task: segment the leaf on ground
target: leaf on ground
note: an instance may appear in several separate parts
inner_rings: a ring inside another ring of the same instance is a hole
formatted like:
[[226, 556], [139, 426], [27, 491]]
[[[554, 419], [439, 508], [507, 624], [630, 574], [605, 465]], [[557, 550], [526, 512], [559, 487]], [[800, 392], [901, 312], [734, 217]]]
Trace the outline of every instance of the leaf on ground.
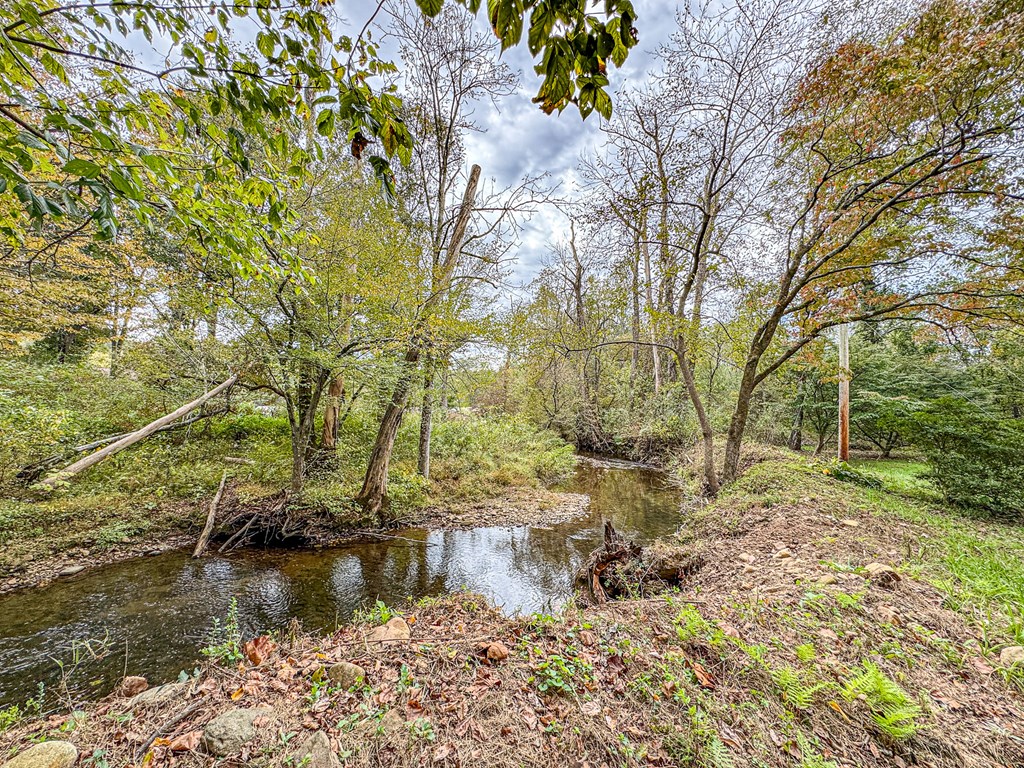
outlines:
[[168, 743], [168, 749], [172, 752], [180, 752], [196, 750], [199, 746], [202, 734], [202, 730], [194, 730], [176, 737]]
[[255, 638], [244, 644], [243, 651], [247, 659], [253, 664], [259, 666], [276, 649], [277, 645], [269, 636], [264, 635]]
[[701, 686], [707, 689], [712, 690], [716, 689], [717, 683], [715, 676], [710, 672], [699, 662], [687, 659], [689, 665], [694, 674]]

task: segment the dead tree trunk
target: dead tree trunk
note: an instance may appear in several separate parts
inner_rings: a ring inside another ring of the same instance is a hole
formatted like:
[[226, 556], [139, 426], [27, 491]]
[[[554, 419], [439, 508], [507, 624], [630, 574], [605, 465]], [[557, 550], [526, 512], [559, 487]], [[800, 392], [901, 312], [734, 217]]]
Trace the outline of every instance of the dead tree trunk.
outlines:
[[41, 481], [42, 485], [53, 488], [60, 482], [65, 482], [81, 472], [93, 466], [101, 461], [142, 440], [189, 413], [228, 389], [238, 380], [239, 374], [234, 374], [212, 390], [147, 425], [135, 432], [131, 433], [114, 443], [79, 460], [63, 470], [54, 473]]
[[336, 450], [341, 405], [344, 399], [344, 390], [345, 378], [342, 372], [333, 377], [329, 385], [327, 401], [324, 408], [323, 425], [321, 440], [321, 446], [324, 450], [331, 451]]
[[226, 469], [223, 473], [218, 489], [210, 505], [206, 521], [193, 553], [193, 558], [198, 558], [203, 554], [207, 546], [213, 531], [217, 510], [224, 491], [227, 477]]

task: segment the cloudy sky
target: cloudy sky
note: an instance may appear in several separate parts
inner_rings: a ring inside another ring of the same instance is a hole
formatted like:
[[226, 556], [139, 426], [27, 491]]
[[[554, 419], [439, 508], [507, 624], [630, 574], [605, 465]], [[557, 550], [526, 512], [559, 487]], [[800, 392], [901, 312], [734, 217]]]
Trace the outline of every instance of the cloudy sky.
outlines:
[[[524, 177], [548, 173], [551, 184], [559, 184], [559, 197], [571, 197], [575, 186], [576, 169], [581, 153], [594, 150], [602, 144], [601, 119], [595, 112], [584, 121], [572, 107], [560, 114], [546, 115], [532, 101], [542, 80], [535, 73], [529, 52], [524, 44], [504, 52], [501, 59], [520, 75], [520, 86], [517, 92], [493, 105], [489, 102], [478, 104], [475, 117], [483, 132], [469, 136], [467, 143], [467, 161], [481, 165], [484, 176], [493, 178], [499, 187], [515, 184]], [[628, 84], [641, 84], [652, 66], [654, 50], [667, 41], [675, 25], [675, 16], [679, 3], [668, 0], [634, 0], [640, 41], [621, 70], [609, 69], [613, 90]], [[568, 227], [566, 218], [552, 207], [535, 214], [524, 228], [512, 279], [515, 283], [527, 283], [536, 273], [549, 243], [557, 241]], [[486, 14], [481, 12], [477, 20], [482, 29], [487, 29]]]

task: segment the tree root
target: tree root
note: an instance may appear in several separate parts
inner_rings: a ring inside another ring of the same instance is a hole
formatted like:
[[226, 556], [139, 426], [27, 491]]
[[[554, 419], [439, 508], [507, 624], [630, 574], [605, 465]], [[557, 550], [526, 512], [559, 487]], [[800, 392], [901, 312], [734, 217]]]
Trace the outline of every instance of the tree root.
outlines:
[[642, 597], [680, 584], [684, 578], [699, 569], [703, 563], [703, 559], [686, 551], [677, 549], [644, 549], [635, 543], [624, 539], [614, 528], [610, 521], [605, 521], [603, 546], [593, 551], [576, 575], [574, 581], [580, 599], [584, 604], [601, 605], [612, 599]]

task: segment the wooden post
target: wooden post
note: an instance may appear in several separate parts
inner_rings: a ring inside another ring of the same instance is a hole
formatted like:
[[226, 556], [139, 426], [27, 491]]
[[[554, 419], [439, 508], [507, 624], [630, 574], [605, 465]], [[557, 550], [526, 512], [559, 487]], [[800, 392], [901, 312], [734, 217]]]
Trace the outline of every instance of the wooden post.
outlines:
[[849, 387], [851, 375], [849, 363], [849, 324], [839, 325], [839, 362], [840, 370], [839, 397], [838, 460], [845, 462], [849, 461]]

